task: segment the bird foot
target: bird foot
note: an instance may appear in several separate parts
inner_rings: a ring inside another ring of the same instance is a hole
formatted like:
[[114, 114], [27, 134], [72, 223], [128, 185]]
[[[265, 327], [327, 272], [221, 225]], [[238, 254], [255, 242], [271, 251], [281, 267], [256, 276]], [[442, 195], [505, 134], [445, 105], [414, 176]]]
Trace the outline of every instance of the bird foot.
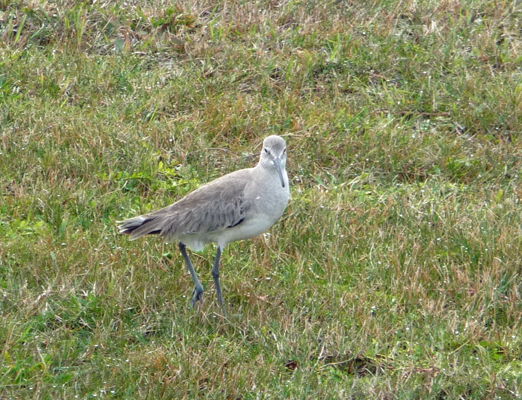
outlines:
[[203, 303], [203, 297], [204, 291], [202, 290], [198, 290], [198, 288], [195, 288], [193, 292], [191, 304], [193, 309], [195, 305], [198, 301], [200, 308]]

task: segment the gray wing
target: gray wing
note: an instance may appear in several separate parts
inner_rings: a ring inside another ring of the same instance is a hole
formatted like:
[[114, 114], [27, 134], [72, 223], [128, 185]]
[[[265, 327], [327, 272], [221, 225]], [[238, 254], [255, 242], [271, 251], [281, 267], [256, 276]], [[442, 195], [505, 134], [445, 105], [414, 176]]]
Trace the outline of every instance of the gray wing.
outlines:
[[250, 207], [245, 198], [245, 188], [249, 182], [248, 180], [229, 179], [221, 182], [217, 181], [201, 188], [190, 194], [164, 211], [166, 222], [161, 234], [170, 237], [172, 233], [195, 234], [206, 232], [214, 232], [235, 226], [241, 223]]
[[181, 234], [188, 235], [195, 235], [206, 232], [217, 232], [241, 224], [247, 215], [252, 203], [245, 198], [245, 189], [251, 181], [250, 176], [246, 174], [232, 174], [233, 176], [228, 175], [198, 189], [172, 205], [152, 213], [123, 221], [120, 226], [120, 233], [131, 234], [131, 240], [150, 234], [158, 234], [167, 238], [173, 238]]

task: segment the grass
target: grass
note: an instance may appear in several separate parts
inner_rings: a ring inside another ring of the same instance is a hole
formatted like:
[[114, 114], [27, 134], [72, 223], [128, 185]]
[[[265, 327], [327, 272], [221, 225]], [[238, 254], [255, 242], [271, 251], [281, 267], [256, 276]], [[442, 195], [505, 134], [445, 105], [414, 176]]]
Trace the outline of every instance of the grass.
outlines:
[[[517, 2], [465, 1], [260, 1], [126, 2], [29, 2], [0, 0], [0, 399], [121, 398], [294, 398], [471, 399], [520, 397], [522, 389], [521, 289], [522, 229], [520, 161], [522, 157], [522, 73], [521, 6]], [[228, 246], [223, 256], [222, 278], [230, 319], [220, 318], [210, 273], [213, 248], [193, 258], [207, 292], [201, 313], [189, 308], [193, 285], [176, 247], [154, 238], [132, 242], [117, 233], [115, 221], [163, 207], [223, 173], [254, 165], [264, 136], [282, 134], [288, 142], [292, 198], [284, 217], [265, 236]]]

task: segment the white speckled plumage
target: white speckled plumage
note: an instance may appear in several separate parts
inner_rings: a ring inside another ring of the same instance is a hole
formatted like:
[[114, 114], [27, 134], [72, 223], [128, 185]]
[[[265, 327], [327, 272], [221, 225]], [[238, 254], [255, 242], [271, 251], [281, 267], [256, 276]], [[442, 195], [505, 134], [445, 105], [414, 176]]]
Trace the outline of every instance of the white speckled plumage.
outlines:
[[264, 141], [259, 162], [255, 167], [232, 172], [203, 186], [172, 205], [151, 213], [119, 222], [120, 233], [130, 234], [132, 240], [151, 234], [157, 234], [169, 241], [177, 241], [196, 285], [191, 304], [202, 300], [203, 290], [184, 247], [188, 246], [197, 251], [202, 250], [207, 243], [215, 242], [218, 246], [218, 251], [212, 272], [216, 286], [219, 301], [225, 311], [219, 276], [219, 259], [224, 248], [229, 242], [252, 238], [266, 231], [281, 217], [289, 201], [289, 182], [286, 170], [286, 143], [280, 136], [269, 136]]

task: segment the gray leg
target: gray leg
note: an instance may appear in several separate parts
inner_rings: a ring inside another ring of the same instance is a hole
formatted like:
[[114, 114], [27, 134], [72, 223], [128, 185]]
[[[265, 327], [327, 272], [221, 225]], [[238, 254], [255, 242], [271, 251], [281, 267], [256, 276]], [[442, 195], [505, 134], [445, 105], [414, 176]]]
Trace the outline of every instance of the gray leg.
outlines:
[[220, 281], [220, 277], [219, 264], [222, 251], [221, 247], [219, 245], [217, 251], [217, 252], [214, 264], [212, 270], [212, 275], [214, 279], [217, 295], [219, 304], [220, 304], [223, 310], [223, 312], [225, 316], [227, 315], [225, 303], [224, 304], [222, 290]]
[[186, 251], [186, 247], [181, 241], [179, 244], [179, 248], [184, 258], [189, 270], [193, 280], [195, 284], [195, 288], [193, 292], [192, 301], [192, 307], [194, 307], [196, 301], [201, 302], [203, 301], [203, 297], [204, 289], [199, 280], [196, 273], [191, 261]]

